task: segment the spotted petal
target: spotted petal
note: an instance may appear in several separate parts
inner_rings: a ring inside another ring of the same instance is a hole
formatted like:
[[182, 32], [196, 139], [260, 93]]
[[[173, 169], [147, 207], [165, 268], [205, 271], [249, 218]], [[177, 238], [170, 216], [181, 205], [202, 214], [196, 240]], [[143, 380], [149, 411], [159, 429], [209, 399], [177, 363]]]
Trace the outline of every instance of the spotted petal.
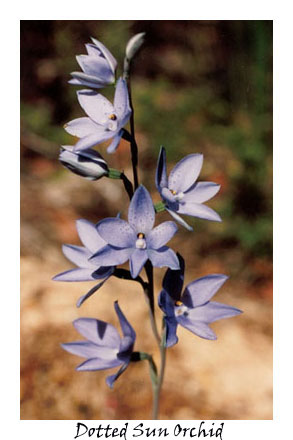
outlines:
[[175, 223], [171, 221], [167, 221], [162, 223], [153, 229], [152, 230], [148, 235], [146, 240], [148, 248], [153, 249], [158, 249], [165, 245], [174, 235], [177, 231], [178, 229], [177, 225]]
[[184, 193], [184, 202], [201, 203], [205, 202], [209, 200], [217, 194], [220, 189], [220, 185], [213, 182], [197, 182], [196, 184], [191, 187], [188, 191]]
[[130, 261], [130, 270], [132, 278], [136, 278], [138, 276], [142, 269], [148, 258], [148, 255], [146, 250], [142, 249], [135, 249], [131, 256]]
[[169, 189], [175, 190], [177, 193], [187, 191], [193, 184], [197, 178], [201, 170], [203, 162], [203, 154], [190, 154], [178, 162], [170, 173], [168, 181], [168, 185]]
[[119, 78], [117, 82], [114, 98], [114, 105], [115, 111], [120, 121], [122, 126], [126, 123], [130, 116], [131, 112], [131, 110], [129, 102], [129, 96], [126, 82], [123, 78]]
[[124, 220], [117, 218], [107, 218], [97, 223], [97, 230], [99, 234], [105, 242], [113, 246], [120, 248], [129, 248], [134, 247], [136, 239], [136, 235], [132, 227]]
[[149, 193], [143, 185], [140, 185], [134, 194], [130, 203], [128, 213], [128, 217], [129, 223], [137, 233], [141, 233], [148, 234], [152, 229], [154, 224], [155, 218], [155, 211], [151, 197]]
[[89, 117], [95, 122], [99, 124], [104, 125], [108, 120], [109, 115], [114, 112], [114, 108], [110, 101], [102, 95], [97, 93], [94, 91], [85, 89], [77, 92], [78, 99], [81, 106]]

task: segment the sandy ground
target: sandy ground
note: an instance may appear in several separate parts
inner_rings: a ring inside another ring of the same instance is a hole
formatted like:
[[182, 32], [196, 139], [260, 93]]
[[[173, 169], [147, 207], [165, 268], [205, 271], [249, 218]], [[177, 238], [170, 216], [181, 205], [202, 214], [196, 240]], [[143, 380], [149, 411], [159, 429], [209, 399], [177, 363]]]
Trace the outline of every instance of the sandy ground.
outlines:
[[[60, 343], [81, 339], [70, 322], [79, 317], [94, 317], [119, 325], [112, 305], [117, 298], [120, 305], [137, 332], [136, 350], [149, 351], [158, 361], [158, 351], [150, 329], [146, 304], [139, 285], [135, 283], [112, 278], [90, 299], [79, 310], [75, 306], [76, 300], [91, 287], [92, 283], [59, 283], [51, 281], [52, 276], [69, 266], [58, 250], [52, 249], [46, 261], [31, 256], [21, 257], [22, 294], [21, 305], [21, 419], [147, 419], [151, 418], [152, 395], [146, 362], [132, 364], [110, 391], [104, 380], [109, 372], [76, 372], [75, 368], [82, 359], [67, 353], [60, 347]], [[216, 296], [217, 300], [240, 308], [246, 312], [237, 317], [217, 322], [212, 325], [218, 336], [218, 341], [209, 341], [198, 338], [184, 329], [179, 329], [179, 343], [168, 351], [166, 372], [161, 401], [160, 418], [174, 420], [193, 419], [272, 419], [272, 309], [270, 301], [250, 293], [229, 280]], [[157, 291], [162, 273], [158, 272]], [[158, 309], [158, 322], [161, 313]]]

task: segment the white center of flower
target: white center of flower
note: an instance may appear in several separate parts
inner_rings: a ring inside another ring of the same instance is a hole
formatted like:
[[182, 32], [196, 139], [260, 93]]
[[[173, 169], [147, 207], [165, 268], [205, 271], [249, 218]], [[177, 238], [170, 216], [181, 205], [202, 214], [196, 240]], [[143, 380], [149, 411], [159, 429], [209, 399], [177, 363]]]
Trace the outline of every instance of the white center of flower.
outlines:
[[182, 302], [178, 301], [177, 300], [175, 304], [175, 308], [174, 312], [176, 317], [184, 314], [186, 317], [188, 314], [188, 307], [184, 306]]
[[143, 233], [139, 233], [138, 235], [137, 233], [137, 239], [135, 245], [137, 249], [145, 249], [146, 247], [146, 241], [144, 237], [145, 237]]
[[105, 115], [105, 117], [101, 122], [102, 125], [106, 126], [107, 130], [114, 131], [116, 131], [118, 126], [118, 122], [116, 114], [112, 113], [113, 114]]
[[175, 200], [177, 201], [181, 201], [184, 197], [184, 193], [182, 192], [177, 193], [176, 190], [170, 190], [170, 191], [174, 197]]

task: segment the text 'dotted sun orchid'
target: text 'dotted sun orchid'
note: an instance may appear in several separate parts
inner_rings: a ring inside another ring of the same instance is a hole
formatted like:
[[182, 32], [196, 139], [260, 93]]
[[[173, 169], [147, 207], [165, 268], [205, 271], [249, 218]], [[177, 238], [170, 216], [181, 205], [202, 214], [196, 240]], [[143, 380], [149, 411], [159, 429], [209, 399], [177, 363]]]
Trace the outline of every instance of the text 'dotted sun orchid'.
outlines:
[[178, 342], [178, 338], [176, 334], [178, 324], [200, 337], [205, 339], [214, 340], [218, 338], [209, 326], [209, 324], [220, 319], [232, 317], [242, 313], [240, 309], [210, 300], [229, 277], [221, 274], [211, 274], [193, 281], [186, 286], [181, 295], [184, 279], [184, 261], [178, 253], [180, 264], [180, 270], [172, 271], [168, 269], [163, 281], [163, 288], [159, 296], [159, 305], [165, 314], [164, 318], [166, 326], [166, 346], [170, 347], [174, 345]]
[[75, 119], [64, 125], [65, 130], [72, 135], [80, 138], [75, 147], [75, 151], [87, 149], [110, 139], [113, 139], [107, 150], [109, 154], [115, 152], [119, 145], [123, 132], [123, 128], [130, 118], [131, 110], [129, 102], [129, 98], [126, 81], [120, 77], [116, 86], [113, 105], [106, 97], [92, 90], [81, 90], [77, 92], [78, 99], [81, 106], [88, 116]]
[[155, 267], [162, 267], [166, 266], [172, 269], [179, 269], [179, 264], [178, 259], [174, 251], [169, 248], [165, 245], [173, 236], [177, 231], [177, 227], [175, 223], [171, 221], [164, 222], [154, 228], [155, 216], [155, 212], [152, 200], [148, 191], [141, 185], [135, 192], [129, 206], [128, 215], [128, 222], [124, 220], [116, 218], [108, 218], [101, 221], [96, 226], [99, 234], [108, 245], [96, 253], [92, 260], [96, 265], [112, 266], [122, 264], [129, 260], [131, 276], [136, 279], [148, 258]]
[[79, 55], [75, 57], [83, 72], [72, 72], [71, 75], [74, 78], [69, 81], [70, 84], [95, 88], [101, 88], [115, 83], [115, 73], [117, 65], [117, 61], [106, 47], [100, 42], [94, 38], [92, 38], [92, 43], [85, 45], [88, 55]]
[[136, 336], [135, 332], [123, 313], [120, 308], [116, 300], [114, 307], [119, 320], [123, 335], [122, 339], [114, 326], [103, 321], [91, 318], [79, 318], [72, 323], [78, 332], [87, 339], [80, 341], [62, 344], [63, 349], [75, 355], [86, 358], [86, 360], [76, 367], [77, 371], [93, 371], [109, 369], [121, 366], [116, 374], [107, 377], [106, 382], [112, 388], [114, 383], [118, 378], [126, 369], [130, 363]]
[[166, 158], [166, 153], [164, 147], [162, 147], [159, 155], [156, 173], [156, 186], [166, 206], [167, 211], [183, 226], [192, 231], [192, 229], [178, 214], [187, 215], [214, 221], [221, 221], [220, 217], [214, 210], [203, 204], [217, 194], [221, 186], [213, 182], [196, 182], [202, 167], [203, 161], [203, 154], [191, 154], [185, 157], [177, 163], [167, 177]]

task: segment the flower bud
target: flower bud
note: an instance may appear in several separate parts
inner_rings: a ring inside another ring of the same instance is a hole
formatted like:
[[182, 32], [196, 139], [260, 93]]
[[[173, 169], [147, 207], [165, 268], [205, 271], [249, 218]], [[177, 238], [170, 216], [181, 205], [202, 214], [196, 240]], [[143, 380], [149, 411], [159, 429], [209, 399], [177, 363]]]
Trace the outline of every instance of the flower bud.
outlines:
[[63, 166], [64, 166], [74, 173], [83, 177], [89, 180], [97, 180], [106, 175], [108, 175], [108, 166], [106, 162], [99, 153], [92, 149], [87, 149], [79, 151], [74, 151], [72, 147], [63, 146], [60, 154], [59, 159]]
[[128, 60], [132, 60], [132, 59], [140, 48], [144, 42], [145, 36], [145, 32], [144, 32], [134, 35], [128, 42], [126, 48], [126, 56]]

